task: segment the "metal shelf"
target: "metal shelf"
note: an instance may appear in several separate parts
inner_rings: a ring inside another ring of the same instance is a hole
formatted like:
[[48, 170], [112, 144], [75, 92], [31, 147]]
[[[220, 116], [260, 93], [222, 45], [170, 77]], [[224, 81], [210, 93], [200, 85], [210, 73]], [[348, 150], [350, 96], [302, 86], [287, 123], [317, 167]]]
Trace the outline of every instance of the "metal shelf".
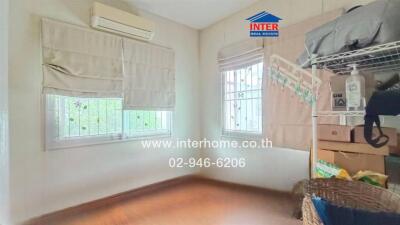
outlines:
[[319, 57], [316, 58], [311, 62], [316, 65], [318, 69], [325, 69], [339, 75], [343, 75], [350, 74], [352, 68], [348, 67], [349, 64], [358, 64], [357, 68], [361, 71], [373, 72], [377, 73], [378, 72], [400, 71], [400, 41], [395, 41], [397, 42], [392, 42], [361, 49], [327, 56]]
[[346, 116], [363, 117], [365, 115], [365, 111], [319, 111], [318, 113], [317, 111], [317, 116], [328, 116], [326, 117], [333, 116], [331, 117], [340, 116]]
[[[312, 75], [313, 80], [312, 83], [312, 94], [315, 95], [318, 89], [315, 84], [318, 77], [318, 70], [321, 69], [330, 71], [338, 75], [346, 75], [351, 73], [352, 68], [349, 67], [350, 64], [357, 64], [358, 69], [363, 72], [379, 73], [388, 72], [396, 72], [400, 71], [400, 41], [397, 41], [361, 49], [327, 56], [319, 57], [316, 55], [311, 55]], [[312, 177], [315, 177], [315, 166], [317, 162], [318, 137], [317, 127], [318, 123], [317, 116], [339, 116], [341, 123], [345, 120], [346, 116], [365, 116], [365, 111], [317, 111], [318, 100], [312, 104], [312, 151], [313, 151], [312, 158], [313, 165], [312, 170]]]

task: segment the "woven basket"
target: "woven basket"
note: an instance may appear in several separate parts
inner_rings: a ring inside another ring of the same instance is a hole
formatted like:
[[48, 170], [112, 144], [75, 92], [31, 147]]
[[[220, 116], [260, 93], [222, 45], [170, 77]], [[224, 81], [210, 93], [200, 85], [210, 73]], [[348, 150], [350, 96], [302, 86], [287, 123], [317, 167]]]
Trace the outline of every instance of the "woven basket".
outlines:
[[311, 200], [311, 195], [314, 194], [317, 196], [327, 200], [339, 206], [361, 209], [378, 212], [385, 212], [400, 213], [400, 196], [385, 189], [357, 181], [350, 181], [335, 179], [312, 179], [314, 180], [307, 181], [305, 185], [305, 196], [302, 207], [303, 217], [303, 225], [323, 225]]

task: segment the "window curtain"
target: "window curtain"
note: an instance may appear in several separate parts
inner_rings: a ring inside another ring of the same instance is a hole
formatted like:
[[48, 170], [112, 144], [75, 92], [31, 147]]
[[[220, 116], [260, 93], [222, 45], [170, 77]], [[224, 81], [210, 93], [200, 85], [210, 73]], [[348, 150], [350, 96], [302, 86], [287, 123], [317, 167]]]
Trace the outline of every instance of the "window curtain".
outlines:
[[[267, 69], [266, 74], [266, 85], [264, 95], [264, 122], [265, 134], [272, 142], [274, 146], [284, 147], [302, 150], [306, 150], [310, 149], [312, 139], [311, 130], [311, 105], [305, 102], [293, 92], [270, 79], [268, 79], [269, 75]], [[279, 38], [265, 38], [264, 42], [265, 50], [265, 64], [268, 68], [269, 62], [269, 58], [272, 54], [276, 54], [294, 63], [296, 62], [296, 58], [301, 54], [304, 49], [305, 34], [309, 31], [341, 15], [342, 10], [335, 10], [308, 20], [281, 29]], [[322, 83], [319, 89], [318, 110], [330, 110], [330, 94], [329, 79], [332, 74], [326, 71], [318, 73]], [[337, 122], [337, 118], [320, 118], [318, 122], [328, 124]]]
[[158, 110], [173, 111], [175, 106], [175, 67], [174, 52], [170, 49], [137, 41], [130, 39], [123, 39], [124, 65], [124, 109], [145, 110]]
[[44, 76], [43, 81], [44, 92], [62, 95], [96, 97], [122, 97], [123, 89], [122, 38], [112, 35], [48, 19], [42, 19], [42, 42], [43, 72]]
[[262, 39], [249, 39], [244, 41], [232, 44], [220, 50], [218, 54], [218, 61], [221, 72], [229, 70], [232, 70], [256, 63], [257, 62], [262, 61], [264, 54], [263, 48], [264, 44]]

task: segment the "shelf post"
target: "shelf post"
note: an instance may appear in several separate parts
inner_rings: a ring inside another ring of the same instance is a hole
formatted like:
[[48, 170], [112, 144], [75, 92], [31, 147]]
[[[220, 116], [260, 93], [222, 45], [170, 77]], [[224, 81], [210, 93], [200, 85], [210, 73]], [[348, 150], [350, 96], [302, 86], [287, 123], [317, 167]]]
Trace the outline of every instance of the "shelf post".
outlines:
[[314, 100], [312, 102], [312, 150], [311, 154], [312, 158], [311, 168], [311, 178], [315, 178], [316, 176], [316, 172], [315, 170], [318, 159], [318, 133], [317, 129], [318, 129], [317, 125], [318, 121], [317, 108], [317, 104], [318, 94], [315, 85], [317, 79], [316, 79], [318, 75], [318, 69], [315, 60], [318, 56], [316, 54], [312, 54], [311, 58], [312, 70], [312, 91]]

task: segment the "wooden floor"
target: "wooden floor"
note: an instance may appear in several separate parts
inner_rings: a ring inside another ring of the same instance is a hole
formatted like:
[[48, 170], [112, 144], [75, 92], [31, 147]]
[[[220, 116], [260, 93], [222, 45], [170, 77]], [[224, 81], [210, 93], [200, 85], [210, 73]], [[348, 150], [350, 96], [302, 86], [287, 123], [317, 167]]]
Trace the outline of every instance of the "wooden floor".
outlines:
[[301, 222], [291, 217], [292, 207], [292, 202], [287, 194], [255, 188], [241, 186], [198, 178], [186, 178], [178, 181], [143, 190], [132, 194], [126, 193], [110, 200], [108, 199], [69, 209], [42, 217], [30, 222], [29, 224], [42, 225], [281, 225], [300, 225]]

